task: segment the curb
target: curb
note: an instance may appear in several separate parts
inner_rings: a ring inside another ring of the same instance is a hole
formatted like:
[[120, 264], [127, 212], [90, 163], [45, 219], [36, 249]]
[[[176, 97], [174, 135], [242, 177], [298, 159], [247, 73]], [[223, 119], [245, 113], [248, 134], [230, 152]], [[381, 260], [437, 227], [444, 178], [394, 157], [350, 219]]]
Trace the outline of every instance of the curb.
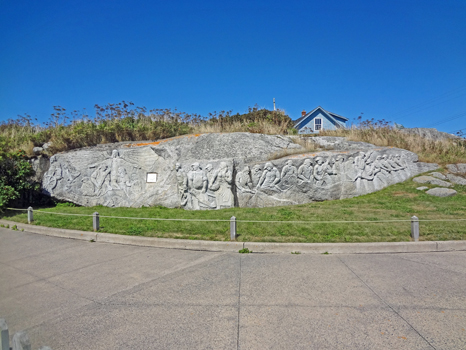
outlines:
[[237, 252], [241, 249], [246, 248], [255, 253], [279, 253], [288, 254], [295, 252], [310, 254], [359, 254], [382, 253], [409, 253], [459, 251], [466, 251], [466, 240], [460, 241], [433, 241], [411, 242], [386, 242], [352, 243], [278, 243], [256, 242], [238, 242], [191, 240], [148, 237], [130, 236], [116, 234], [53, 228], [26, 224], [0, 219], [0, 224], [12, 226], [16, 225], [19, 230], [23, 229], [27, 232], [41, 234], [49, 236], [107, 243], [161, 248], [206, 251]]

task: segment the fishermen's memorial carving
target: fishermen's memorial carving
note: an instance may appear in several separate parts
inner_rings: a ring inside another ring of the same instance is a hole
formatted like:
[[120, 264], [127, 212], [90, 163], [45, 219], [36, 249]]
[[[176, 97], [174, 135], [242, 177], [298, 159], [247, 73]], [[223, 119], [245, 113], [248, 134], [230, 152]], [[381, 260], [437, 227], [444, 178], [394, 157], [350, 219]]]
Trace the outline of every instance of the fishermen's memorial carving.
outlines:
[[50, 167], [43, 179], [43, 191], [55, 197], [71, 201], [81, 205], [129, 206], [160, 205], [196, 210], [209, 210], [236, 207], [257, 207], [306, 203], [323, 200], [347, 198], [376, 191], [395, 183], [403, 181], [421, 172], [433, 169], [437, 166], [417, 162], [417, 155], [404, 150], [383, 148], [348, 152], [322, 152], [315, 154], [301, 154], [270, 161], [265, 159], [256, 161], [242, 157], [226, 157], [218, 159], [196, 159], [192, 157], [184, 157], [179, 148], [160, 148], [152, 146], [130, 147], [123, 145], [117, 148], [86, 149], [54, 155], [50, 159]]

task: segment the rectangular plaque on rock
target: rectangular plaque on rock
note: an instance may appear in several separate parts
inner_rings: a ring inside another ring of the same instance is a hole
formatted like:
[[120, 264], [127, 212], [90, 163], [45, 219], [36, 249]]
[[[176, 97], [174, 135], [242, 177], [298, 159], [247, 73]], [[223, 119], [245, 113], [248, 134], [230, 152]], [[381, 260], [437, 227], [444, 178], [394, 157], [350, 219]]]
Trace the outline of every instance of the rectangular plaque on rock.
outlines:
[[147, 173], [146, 182], [149, 183], [155, 183], [157, 180], [157, 173]]

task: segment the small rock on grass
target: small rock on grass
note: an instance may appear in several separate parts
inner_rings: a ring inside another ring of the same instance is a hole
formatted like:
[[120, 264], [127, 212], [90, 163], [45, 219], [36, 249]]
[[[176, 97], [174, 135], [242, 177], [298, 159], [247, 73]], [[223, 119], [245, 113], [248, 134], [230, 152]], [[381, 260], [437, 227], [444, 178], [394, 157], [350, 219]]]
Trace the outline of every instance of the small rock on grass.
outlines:
[[422, 186], [415, 189], [423, 191], [428, 189], [428, 187], [426, 186]]
[[451, 174], [447, 174], [447, 177], [452, 183], [462, 185], [466, 185], [466, 179], [462, 177], [455, 175]]
[[437, 172], [433, 172], [429, 174], [429, 175], [434, 177], [438, 179], [445, 180], [447, 180], [447, 177], [441, 173]]
[[449, 164], [446, 166], [449, 171], [453, 173], [464, 174], [466, 175], [466, 164], [464, 163], [460, 163], [458, 164]]
[[457, 194], [457, 191], [453, 190], [454, 189], [443, 188], [437, 187], [439, 188], [434, 188], [427, 191], [424, 193], [428, 193], [427, 194], [439, 197], [448, 197], [453, 196]]
[[452, 184], [448, 182], [435, 178], [431, 176], [421, 176], [413, 178], [413, 181], [420, 183], [424, 183], [431, 184], [439, 186], [448, 187], [452, 186]]

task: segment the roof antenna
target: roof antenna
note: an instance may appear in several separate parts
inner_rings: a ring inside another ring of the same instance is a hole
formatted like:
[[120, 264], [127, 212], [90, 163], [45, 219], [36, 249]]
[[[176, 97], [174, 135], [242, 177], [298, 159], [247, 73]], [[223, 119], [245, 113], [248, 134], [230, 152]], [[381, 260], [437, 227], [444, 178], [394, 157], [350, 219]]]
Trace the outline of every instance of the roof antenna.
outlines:
[[274, 111], [276, 111], [275, 100], [275, 98], [273, 98]]

